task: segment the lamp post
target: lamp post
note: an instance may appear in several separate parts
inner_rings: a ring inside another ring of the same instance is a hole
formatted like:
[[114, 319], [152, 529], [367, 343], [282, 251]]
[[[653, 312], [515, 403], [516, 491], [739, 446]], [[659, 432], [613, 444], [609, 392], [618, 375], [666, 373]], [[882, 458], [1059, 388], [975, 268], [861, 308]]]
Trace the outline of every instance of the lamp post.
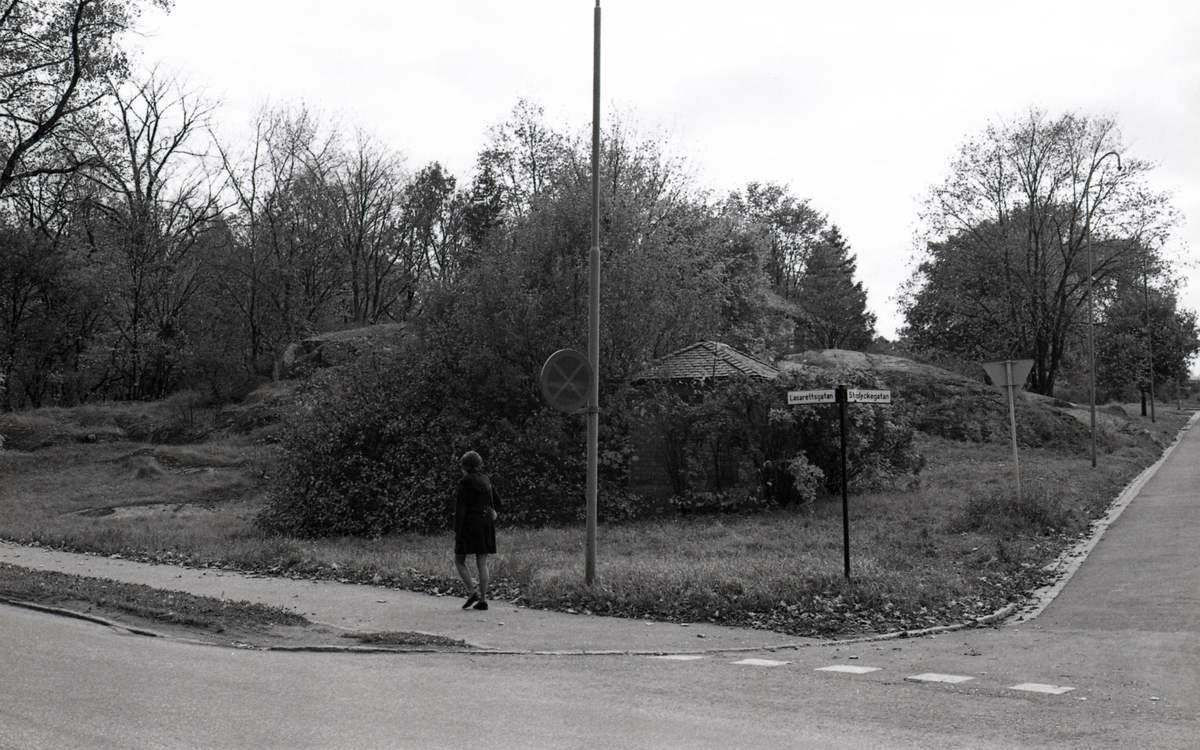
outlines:
[[601, 15], [600, 0], [596, 0], [594, 11], [592, 148], [591, 159], [591, 244], [589, 254], [589, 296], [588, 359], [593, 373], [587, 408], [587, 467], [585, 491], [586, 521], [585, 578], [589, 586], [595, 582], [596, 574], [598, 488], [598, 431], [599, 417], [600, 285], [601, 257], [599, 240], [600, 222], [599, 197], [600, 139], [600, 89]]
[[1096, 468], [1097, 464], [1096, 390], [1095, 363], [1094, 308], [1094, 262], [1091, 242], [1090, 221], [1091, 212], [1090, 201], [1090, 186], [1092, 177], [1102, 162], [1109, 156], [1115, 156], [1117, 160], [1117, 169], [1121, 170], [1121, 157], [1116, 151], [1109, 151], [1100, 157], [1092, 164], [1084, 187], [1085, 207], [1085, 220], [1084, 235], [1086, 244], [1088, 263], [1088, 284], [1087, 288], [1088, 302], [1089, 381], [1090, 421], [1090, 455], [1092, 468]]
[[1154, 368], [1151, 314], [1148, 291], [1148, 259], [1143, 260], [1144, 300], [1146, 319], [1145, 328], [1147, 350], [1150, 408], [1150, 414], [1152, 423], [1156, 421], [1155, 416]]

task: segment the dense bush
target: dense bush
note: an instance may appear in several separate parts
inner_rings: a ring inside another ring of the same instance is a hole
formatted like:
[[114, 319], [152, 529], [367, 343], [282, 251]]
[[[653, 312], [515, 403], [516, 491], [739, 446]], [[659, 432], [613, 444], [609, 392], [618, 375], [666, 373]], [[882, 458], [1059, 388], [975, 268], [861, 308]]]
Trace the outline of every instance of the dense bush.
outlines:
[[[584, 516], [585, 436], [582, 416], [562, 415], [545, 408], [532, 409], [521, 423], [484, 412], [461, 394], [433, 361], [412, 350], [399, 357], [368, 356], [348, 366], [321, 371], [309, 381], [300, 397], [301, 407], [288, 418], [280, 441], [285, 454], [260, 523], [272, 531], [302, 536], [377, 535], [392, 531], [432, 531], [449, 527], [453, 490], [460, 475], [459, 457], [468, 450], [478, 450], [504, 501], [503, 523], [537, 526], [581, 521]], [[608, 521], [637, 516], [637, 507], [623, 490], [625, 455], [608, 441], [600, 465]]]
[[[697, 384], [689, 389], [662, 385], [646, 393], [645, 416], [663, 436], [663, 459], [676, 491], [671, 504], [684, 511], [742, 511], [812, 502], [821, 490], [832, 492], [841, 486], [840, 420], [837, 405], [787, 406], [786, 391], [828, 388], [836, 384], [870, 388], [882, 387], [871, 372], [846, 369], [795, 368], [770, 383], [743, 379], [722, 383]], [[913, 431], [904, 405], [880, 406], [853, 404], [847, 408], [848, 480], [855, 491], [885, 488], [905, 489], [916, 483], [924, 461], [913, 446]], [[733, 476], [721, 476], [723, 468], [741, 461], [744, 470]], [[745, 474], [753, 474], [753, 481], [746, 481]]]

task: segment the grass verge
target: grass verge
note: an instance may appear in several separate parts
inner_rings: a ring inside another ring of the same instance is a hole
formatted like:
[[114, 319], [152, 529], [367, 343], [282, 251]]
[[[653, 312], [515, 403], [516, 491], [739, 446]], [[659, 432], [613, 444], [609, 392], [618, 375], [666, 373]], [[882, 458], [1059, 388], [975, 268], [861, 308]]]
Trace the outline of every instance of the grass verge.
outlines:
[[241, 628], [268, 628], [276, 626], [310, 625], [309, 621], [294, 612], [257, 603], [202, 597], [183, 592], [157, 589], [148, 586], [49, 571], [39, 571], [0, 563], [0, 597], [20, 602], [139, 618], [148, 621], [222, 632], [231, 624]]
[[[749, 516], [695, 516], [600, 527], [597, 585], [583, 583], [584, 529], [500, 529], [500, 554], [493, 559], [494, 597], [538, 608], [685, 622], [708, 622], [771, 629], [798, 635], [841, 636], [929, 627], [965, 621], [997, 610], [1049, 581], [1044, 566], [1087, 533], [1124, 486], [1157, 458], [1191, 413], [1160, 408], [1158, 423], [1136, 418], [1106, 437], [1100, 467], [1092, 470], [1087, 458], [1046, 449], [1022, 449], [1023, 496], [1015, 496], [1010, 450], [1003, 444], [957, 442], [922, 436], [919, 446], [928, 461], [918, 490], [851, 496], [851, 579], [843, 578], [840, 499], [828, 497], [806, 507]], [[396, 535], [375, 539], [298, 539], [263, 535], [252, 522], [261, 504], [259, 480], [271, 467], [264, 448], [229, 440], [186, 446], [166, 446], [124, 442], [49, 445], [41, 450], [0, 452], [0, 537], [21, 542], [151, 561], [388, 586], [442, 595], [462, 593], [452, 568], [450, 535]]]

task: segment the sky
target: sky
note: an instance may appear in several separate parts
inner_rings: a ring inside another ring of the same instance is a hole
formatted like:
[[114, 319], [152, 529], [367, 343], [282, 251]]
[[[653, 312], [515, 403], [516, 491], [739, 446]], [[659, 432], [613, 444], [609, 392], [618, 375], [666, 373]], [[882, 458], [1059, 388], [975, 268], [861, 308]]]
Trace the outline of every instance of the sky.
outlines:
[[[617, 111], [645, 136], [666, 139], [671, 153], [687, 158], [699, 186], [721, 196], [752, 181], [781, 183], [837, 224], [853, 250], [879, 333], [893, 339], [903, 322], [895, 300], [912, 271], [922, 198], [945, 178], [961, 144], [987, 127], [1037, 108], [1054, 117], [1069, 112], [1116, 119], [1130, 155], [1156, 164], [1149, 187], [1170, 193], [1184, 220], [1167, 249], [1186, 280], [1200, 249], [1200, 4], [1193, 0], [813, 1], [602, 0], [602, 119]], [[503, 122], [522, 97], [543, 107], [549, 124], [575, 133], [591, 124], [593, 0], [175, 0], [170, 14], [148, 9], [140, 22], [140, 64], [173, 73], [220, 104], [216, 130], [235, 137], [263, 104], [301, 103], [370, 132], [405, 156], [411, 170], [437, 160], [466, 184], [489, 127]], [[1182, 289], [1183, 306], [1200, 310], [1199, 282]]]

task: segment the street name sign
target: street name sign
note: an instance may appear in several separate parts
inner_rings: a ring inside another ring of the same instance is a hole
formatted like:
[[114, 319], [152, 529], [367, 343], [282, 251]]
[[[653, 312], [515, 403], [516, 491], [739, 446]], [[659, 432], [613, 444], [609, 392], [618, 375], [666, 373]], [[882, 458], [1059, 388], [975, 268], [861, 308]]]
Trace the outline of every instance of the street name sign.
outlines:
[[891, 390], [883, 390], [847, 389], [847, 402], [852, 403], [860, 403], [891, 404]]
[[834, 389], [822, 389], [818, 390], [798, 391], [788, 391], [787, 396], [789, 405], [800, 405], [830, 403], [836, 403], [836, 393]]

